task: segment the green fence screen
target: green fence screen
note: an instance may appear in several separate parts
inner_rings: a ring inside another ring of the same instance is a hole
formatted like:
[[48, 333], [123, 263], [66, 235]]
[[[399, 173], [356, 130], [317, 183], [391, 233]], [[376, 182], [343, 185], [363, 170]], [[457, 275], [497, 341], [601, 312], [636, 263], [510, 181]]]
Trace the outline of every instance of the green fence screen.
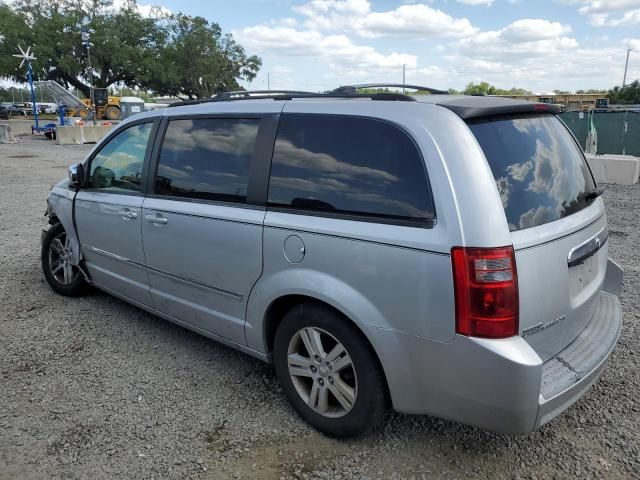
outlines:
[[[624, 154], [636, 156], [640, 156], [640, 112], [634, 111], [624, 112], [595, 112], [593, 120], [597, 133], [597, 154]], [[559, 116], [573, 132], [584, 150], [588, 131], [588, 115], [585, 111], [581, 116], [579, 112], [563, 112]]]

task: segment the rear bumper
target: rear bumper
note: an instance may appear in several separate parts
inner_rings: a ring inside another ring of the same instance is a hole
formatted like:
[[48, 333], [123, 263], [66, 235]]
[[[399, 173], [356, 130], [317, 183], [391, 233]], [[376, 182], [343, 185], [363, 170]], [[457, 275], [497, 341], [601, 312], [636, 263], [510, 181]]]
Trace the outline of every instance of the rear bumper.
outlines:
[[578, 337], [564, 350], [544, 363], [540, 396], [540, 407], [536, 426], [543, 425], [574, 403], [591, 385], [597, 379], [616, 344], [621, 328], [621, 311], [618, 297], [601, 291], [598, 307], [592, 320]]
[[528, 343], [520, 337], [498, 340], [490, 340], [456, 336], [453, 342], [444, 344], [393, 331], [372, 329], [366, 331], [380, 357], [388, 381], [394, 409], [406, 413], [427, 414], [460, 422], [486, 429], [515, 434], [530, 432], [552, 419], [574, 403], [598, 377], [617, 341], [621, 325], [621, 309], [616, 296], [601, 291], [598, 310], [584, 331], [564, 350], [544, 363]]

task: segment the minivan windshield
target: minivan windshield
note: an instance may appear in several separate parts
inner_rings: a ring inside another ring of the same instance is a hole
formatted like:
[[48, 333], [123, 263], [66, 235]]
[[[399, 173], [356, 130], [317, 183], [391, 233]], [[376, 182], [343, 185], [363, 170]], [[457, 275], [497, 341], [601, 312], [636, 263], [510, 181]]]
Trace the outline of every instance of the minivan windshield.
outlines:
[[493, 174], [505, 211], [510, 231], [528, 228], [554, 221], [572, 214], [584, 208], [591, 202], [586, 195], [595, 188], [594, 181], [578, 146], [565, 126], [552, 114], [507, 115], [471, 120], [469, 126], [483, 150]]

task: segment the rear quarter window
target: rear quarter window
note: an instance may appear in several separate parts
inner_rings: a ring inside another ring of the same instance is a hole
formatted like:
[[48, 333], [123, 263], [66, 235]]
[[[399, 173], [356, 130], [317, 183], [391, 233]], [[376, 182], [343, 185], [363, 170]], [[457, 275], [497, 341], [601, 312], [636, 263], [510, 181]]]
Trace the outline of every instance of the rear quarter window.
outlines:
[[555, 116], [548, 114], [532, 115], [528, 114], [493, 117], [469, 121], [469, 127], [483, 150], [493, 174], [511, 231], [529, 228], [551, 222], [575, 213], [588, 205], [585, 195], [595, 188], [595, 184], [581, 152], [565, 126]]
[[392, 124], [376, 119], [342, 115], [304, 114], [284, 114], [280, 121], [273, 155], [269, 188], [269, 205], [309, 211], [372, 217], [413, 222], [430, 222], [433, 218], [433, 204], [422, 157], [415, 143], [403, 130]]

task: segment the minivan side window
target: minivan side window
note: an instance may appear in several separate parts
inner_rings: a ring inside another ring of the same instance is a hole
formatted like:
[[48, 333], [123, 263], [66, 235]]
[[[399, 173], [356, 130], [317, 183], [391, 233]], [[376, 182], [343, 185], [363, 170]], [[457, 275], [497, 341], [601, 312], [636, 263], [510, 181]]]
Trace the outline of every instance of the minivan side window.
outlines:
[[155, 181], [155, 193], [160, 195], [220, 201], [246, 203], [250, 161], [254, 151], [260, 120], [253, 119], [195, 118], [173, 120], [169, 121], [161, 149]]
[[283, 114], [280, 120], [273, 155], [269, 188], [269, 204], [273, 206], [384, 218], [419, 221], [432, 220], [434, 214], [430, 190], [422, 157], [413, 140], [402, 130], [393, 124], [378, 119], [341, 115], [309, 114]]
[[90, 172], [87, 187], [90, 188], [110, 190], [116, 192], [123, 190], [139, 192], [141, 188], [141, 177], [148, 143], [153, 124], [149, 122], [132, 126], [122, 131], [110, 140], [92, 159], [90, 165]]

